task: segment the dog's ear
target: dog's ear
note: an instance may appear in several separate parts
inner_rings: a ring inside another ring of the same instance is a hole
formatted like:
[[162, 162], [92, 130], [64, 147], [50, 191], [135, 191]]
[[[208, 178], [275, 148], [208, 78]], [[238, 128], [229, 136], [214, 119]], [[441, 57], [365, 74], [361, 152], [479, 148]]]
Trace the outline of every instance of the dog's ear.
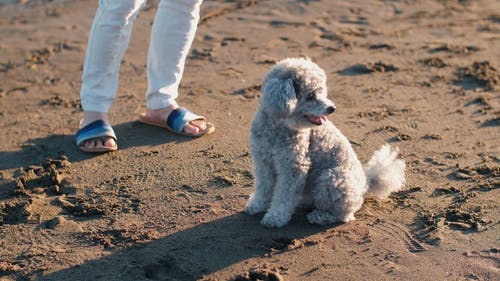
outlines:
[[294, 110], [297, 104], [297, 100], [293, 78], [289, 77], [285, 78], [267, 78], [262, 87], [262, 91], [263, 93], [260, 102], [261, 109], [267, 112], [276, 117], [285, 117], [290, 115]]

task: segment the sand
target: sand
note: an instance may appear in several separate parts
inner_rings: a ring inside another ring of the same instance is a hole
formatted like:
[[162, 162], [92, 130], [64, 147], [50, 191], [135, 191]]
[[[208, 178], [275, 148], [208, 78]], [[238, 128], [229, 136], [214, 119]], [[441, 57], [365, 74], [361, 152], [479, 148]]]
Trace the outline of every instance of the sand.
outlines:
[[[95, 156], [78, 151], [73, 139], [81, 116], [79, 90], [87, 37], [98, 1], [0, 0], [0, 280], [422, 280], [500, 280], [499, 231], [500, 210], [500, 2], [493, 0], [346, 1], [238, 0], [205, 1], [197, 35], [186, 65], [179, 103], [205, 116], [218, 127], [213, 135], [193, 140], [136, 122], [143, 110], [146, 87], [145, 61], [150, 28], [156, 8], [153, 2], [141, 13], [135, 24], [130, 46], [122, 62], [119, 94], [110, 114], [118, 139], [119, 151]], [[259, 224], [260, 216], [253, 217], [241, 212], [252, 190], [252, 168], [249, 150], [249, 127], [258, 104], [262, 77], [278, 59], [306, 55], [327, 71], [329, 94], [338, 110], [329, 118], [350, 140], [363, 163], [386, 141], [397, 147], [407, 164], [406, 188], [386, 201], [368, 198], [354, 222], [323, 227], [307, 224], [304, 211], [298, 210], [290, 224], [281, 229], [266, 229]]]

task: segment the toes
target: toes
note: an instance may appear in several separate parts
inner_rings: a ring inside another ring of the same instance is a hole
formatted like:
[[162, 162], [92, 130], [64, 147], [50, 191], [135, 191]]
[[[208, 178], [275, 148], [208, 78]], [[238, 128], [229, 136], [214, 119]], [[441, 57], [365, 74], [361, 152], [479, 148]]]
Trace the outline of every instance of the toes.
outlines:
[[194, 120], [189, 124], [195, 127], [199, 128], [200, 131], [201, 129], [201, 131], [206, 129], [207, 128], [207, 124], [206, 120], [201, 119], [197, 120]]
[[315, 209], [315, 210], [308, 214], [307, 217], [308, 221], [313, 224], [327, 225], [337, 223], [347, 222], [355, 220], [354, 213], [351, 213], [339, 215], [335, 215], [330, 212], [323, 210]]
[[94, 138], [96, 139], [92, 139], [85, 141], [84, 141], [82, 145], [87, 149], [102, 148], [104, 147], [109, 148], [114, 147], [116, 144], [115, 140], [112, 138]]
[[266, 200], [250, 199], [245, 208], [245, 212], [250, 215], [254, 215], [265, 211], [267, 210], [269, 206], [269, 202], [264, 201]]
[[202, 131], [206, 130], [207, 126], [207, 125], [206, 121], [202, 119], [197, 119], [199, 120], [194, 120], [187, 124], [184, 128], [184, 132], [189, 134], [193, 134], [195, 135], [201, 132]]
[[114, 139], [110, 137], [105, 137], [97, 139], [96, 140], [96, 147], [99, 148], [110, 148], [115, 146], [115, 144], [116, 144]]
[[184, 132], [188, 134], [192, 134], [195, 135], [199, 133], [200, 131], [201, 130], [197, 127], [192, 126], [188, 124], [184, 128]]
[[94, 139], [94, 148], [102, 148], [103, 146], [103, 139], [101, 138], [97, 138], [99, 139]]
[[250, 215], [255, 215], [257, 214], [265, 211], [265, 208], [263, 208], [260, 206], [250, 204], [245, 207], [245, 212]]
[[115, 140], [112, 138], [106, 138], [101, 141], [103, 141], [103, 145], [104, 147], [108, 147], [110, 148], [115, 146], [116, 144]]
[[95, 139], [91, 139], [89, 140], [84, 142], [84, 147], [88, 149], [91, 149], [96, 147], [97, 146], [96, 141]]
[[261, 224], [269, 228], [278, 228], [282, 227], [287, 224], [290, 219], [289, 217], [283, 216], [278, 215], [271, 212], [267, 212], [264, 216], [261, 221]]
[[200, 119], [196, 120], [194, 120], [189, 123], [186, 127], [190, 127], [195, 128], [199, 131], [197, 132], [205, 130], [207, 127], [207, 125], [206, 120]]
[[88, 148], [89, 145], [89, 141], [85, 141], [81, 143], [80, 146], [85, 147], [83, 148]]

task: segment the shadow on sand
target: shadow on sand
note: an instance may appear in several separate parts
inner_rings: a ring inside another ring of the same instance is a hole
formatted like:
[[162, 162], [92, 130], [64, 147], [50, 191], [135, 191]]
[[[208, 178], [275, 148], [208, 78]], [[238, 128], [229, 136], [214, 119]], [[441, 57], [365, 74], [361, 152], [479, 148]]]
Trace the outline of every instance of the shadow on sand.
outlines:
[[[76, 162], [83, 161], [103, 154], [98, 154], [86, 153], [79, 150], [75, 142], [75, 135], [60, 135], [51, 135], [41, 138], [32, 139], [21, 145], [21, 149], [16, 151], [0, 152], [0, 170], [24, 167], [41, 163], [48, 157], [55, 157], [66, 156], [70, 162]], [[134, 147], [159, 145], [168, 143], [189, 141], [191, 138], [181, 136], [171, 133], [164, 129], [142, 124], [137, 121], [133, 121], [123, 123], [113, 126], [118, 139], [118, 143], [119, 149], [126, 149]]]
[[[196, 280], [206, 275], [213, 273], [239, 262], [256, 257], [261, 257], [273, 251], [286, 251], [290, 245], [293, 245], [294, 239], [300, 239], [326, 230], [327, 228], [308, 224], [303, 218], [303, 214], [298, 214], [294, 220], [286, 227], [279, 229], [266, 229], [259, 224], [260, 216], [249, 216], [243, 213], [238, 213], [221, 219], [198, 225], [192, 228], [175, 233], [147, 244], [137, 245], [127, 249], [115, 252], [108, 256], [49, 274], [39, 278], [38, 280], [104, 280], [108, 281], [119, 280]], [[241, 272], [234, 272], [235, 276]], [[248, 267], [254, 265], [249, 263]]]

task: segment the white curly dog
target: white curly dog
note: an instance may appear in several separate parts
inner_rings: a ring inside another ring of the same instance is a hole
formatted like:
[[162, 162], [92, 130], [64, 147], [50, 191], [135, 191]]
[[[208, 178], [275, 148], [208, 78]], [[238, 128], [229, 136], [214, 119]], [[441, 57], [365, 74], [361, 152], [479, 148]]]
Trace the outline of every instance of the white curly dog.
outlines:
[[263, 82], [259, 108], [254, 117], [251, 129], [250, 149], [254, 167], [255, 186], [254, 192], [248, 202], [245, 211], [251, 215], [266, 212], [260, 223], [266, 227], [282, 227], [288, 223], [298, 205], [307, 205], [315, 209], [306, 216], [309, 222], [323, 225], [354, 220], [354, 213], [360, 209], [367, 194], [371, 193], [382, 199], [388, 197], [390, 193], [401, 189], [405, 181], [405, 162], [397, 157], [397, 152], [386, 144], [374, 154], [367, 164], [363, 167], [348, 140], [326, 117], [335, 111], [334, 103], [327, 98], [326, 73], [317, 65], [308, 59], [298, 58], [288, 58], [277, 63], [266, 75]]

